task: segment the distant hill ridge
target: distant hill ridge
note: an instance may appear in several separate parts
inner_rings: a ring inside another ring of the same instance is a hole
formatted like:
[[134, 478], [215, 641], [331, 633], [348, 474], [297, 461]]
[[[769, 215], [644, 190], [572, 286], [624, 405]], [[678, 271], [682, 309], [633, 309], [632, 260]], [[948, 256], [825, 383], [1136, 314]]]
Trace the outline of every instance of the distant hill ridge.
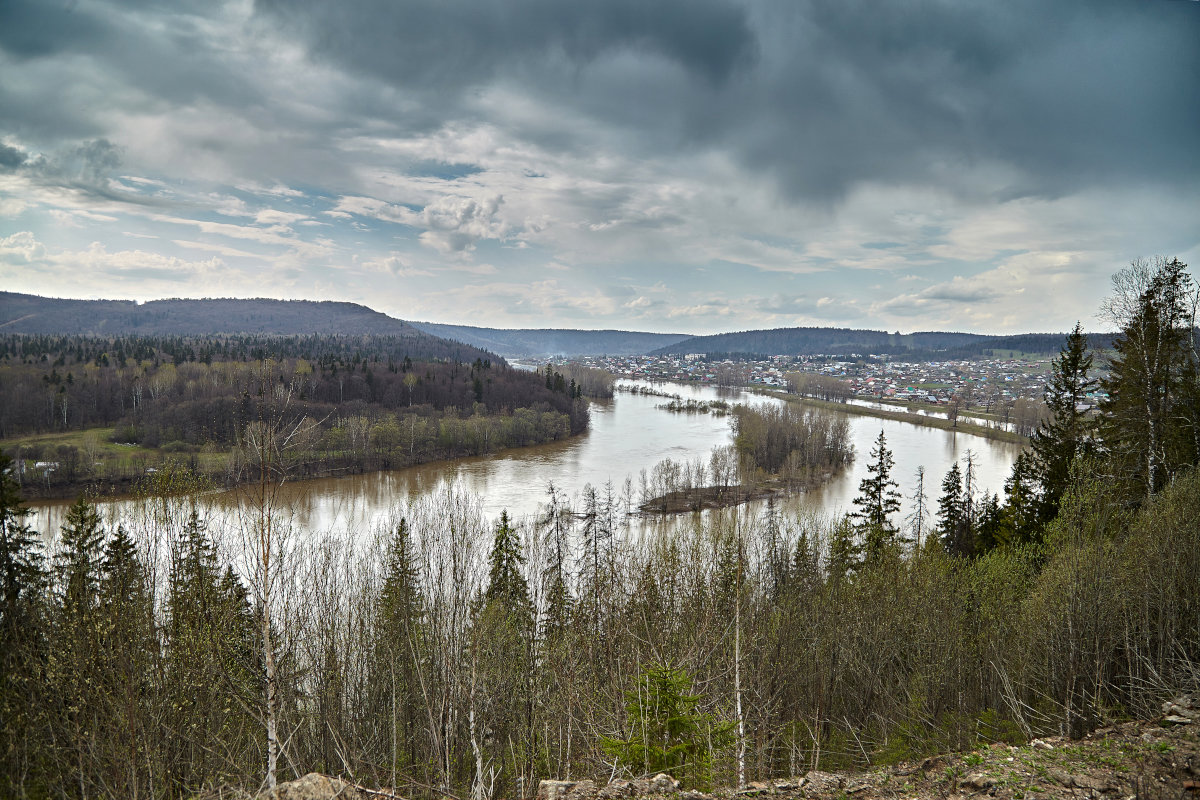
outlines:
[[666, 334], [613, 330], [540, 329], [503, 329], [419, 322], [412, 322], [414, 326], [432, 334], [462, 341], [491, 350], [506, 357], [525, 358], [548, 356], [638, 355], [691, 338], [690, 334]]
[[[403, 321], [356, 303], [334, 301], [255, 299], [167, 299], [139, 303], [128, 300], [72, 300], [0, 291], [0, 334], [198, 336], [229, 334], [290, 335], [320, 334], [393, 336], [411, 340], [413, 358], [456, 358], [470, 360], [495, 354], [508, 358], [533, 358], [550, 356], [722, 354], [737, 355], [853, 355], [881, 354], [918, 359], [978, 358], [998, 350], [1053, 355], [1063, 346], [1066, 334], [1041, 333], [1001, 336], [955, 332], [918, 332], [903, 334], [864, 329], [801, 327], [754, 330], [702, 336], [613, 330], [509, 329]], [[1088, 334], [1093, 350], [1111, 347], [1112, 334]]]
[[140, 302], [125, 300], [80, 300], [45, 297], [0, 291], [0, 334], [188, 336], [242, 335], [288, 336], [317, 334], [387, 336], [410, 340], [412, 358], [456, 358], [467, 361], [494, 355], [468, 343], [453, 342], [418, 329], [408, 323], [355, 303], [336, 301], [284, 300], [261, 298], [169, 299]]
[[[978, 357], [992, 351], [1011, 351], [1040, 354], [1057, 353], [1064, 344], [1066, 334], [1040, 333], [1002, 336], [953, 332], [918, 332], [904, 334], [882, 331], [840, 328], [797, 327], [746, 331], [693, 337], [659, 348], [653, 355], [706, 354], [826, 355], [881, 354], [919, 358], [965, 358]], [[1111, 345], [1111, 334], [1089, 334], [1089, 344], [1095, 349], [1105, 348]]]

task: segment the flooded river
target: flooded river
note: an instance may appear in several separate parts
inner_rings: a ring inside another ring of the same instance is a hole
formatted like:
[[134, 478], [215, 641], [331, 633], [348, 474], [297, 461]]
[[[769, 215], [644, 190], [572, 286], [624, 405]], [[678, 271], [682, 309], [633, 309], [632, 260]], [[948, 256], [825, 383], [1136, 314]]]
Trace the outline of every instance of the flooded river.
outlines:
[[[666, 398], [618, 392], [614, 399], [592, 403], [590, 432], [564, 442], [513, 450], [492, 456], [433, 463], [407, 469], [331, 479], [300, 481], [284, 486], [283, 494], [296, 527], [312, 531], [369, 531], [407, 501], [450, 485], [480, 497], [486, 514], [495, 518], [504, 508], [516, 518], [537, 512], [551, 482], [570, 497], [577, 497], [588, 483], [598, 487], [611, 480], [618, 493], [628, 477], [637, 491], [639, 471], [649, 471], [664, 457], [677, 461], [708, 457], [713, 447], [730, 444], [730, 417], [670, 412], [657, 408]], [[847, 415], [855, 456], [854, 464], [822, 487], [791, 499], [786, 505], [831, 514], [849, 509], [870, 459], [869, 452], [882, 428], [896, 463], [893, 475], [904, 497], [901, 518], [909, 513], [917, 468], [924, 465], [926, 495], [936, 505], [942, 479], [952, 464], [973, 452], [980, 491], [1000, 492], [1021, 446], [971, 435], [859, 415]], [[723, 399], [732, 402], [780, 402], [748, 392], [685, 384], [656, 384], [654, 389], [701, 401]], [[59, 528], [66, 508], [65, 502], [33, 504], [35, 527], [46, 534]], [[230, 508], [231, 497], [219, 492], [205, 498], [212, 514], [220, 515]], [[131, 510], [129, 500], [103, 504], [111, 519]]]

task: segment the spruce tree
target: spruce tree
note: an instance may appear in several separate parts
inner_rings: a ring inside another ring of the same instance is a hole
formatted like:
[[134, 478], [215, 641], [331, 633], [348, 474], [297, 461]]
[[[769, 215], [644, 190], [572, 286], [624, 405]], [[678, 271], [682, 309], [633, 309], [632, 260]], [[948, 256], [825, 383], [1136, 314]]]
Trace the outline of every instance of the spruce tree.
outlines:
[[40, 717], [41, 703], [45, 695], [45, 667], [46, 645], [44, 591], [48, 577], [39, 536], [24, 522], [30, 512], [22, 502], [17, 484], [12, 475], [12, 460], [0, 450], [0, 721], [0, 796], [17, 797], [25, 794], [31, 785], [36, 786], [43, 770], [47, 743], [43, 738], [44, 726]]
[[60, 594], [63, 612], [69, 616], [81, 620], [91, 615], [97, 604], [105, 534], [101, 524], [100, 516], [95, 506], [80, 497], [68, 510], [61, 532], [60, 545], [54, 559], [54, 570]]
[[862, 565], [862, 550], [854, 524], [849, 515], [845, 515], [835, 525], [830, 538], [828, 566], [829, 582], [836, 583], [844, 579], [857, 570]]
[[107, 702], [107, 728], [111, 733], [104, 742], [118, 768], [113, 768], [114, 794], [133, 798], [148, 793], [154, 773], [148, 767], [143, 751], [153, 729], [152, 705], [156, 702], [154, 676], [159, 666], [159, 650], [154, 618], [154, 600], [146, 569], [128, 532], [119, 526], [105, 546], [99, 585], [101, 628], [103, 635], [101, 646], [101, 691]]
[[483, 598], [489, 605], [495, 603], [515, 614], [530, 614], [532, 609], [528, 586], [520, 570], [525, 560], [520, 551], [520, 541], [517, 531], [512, 527], [506, 509], [501, 514], [496, 526], [492, 550], [489, 559], [489, 582]]
[[417, 755], [417, 735], [421, 697], [417, 672], [423, 646], [422, 636], [425, 606], [410, 527], [406, 519], [402, 517], [387, 541], [383, 582], [377, 605], [376, 657], [372, 664], [379, 693], [383, 700], [381, 711], [386, 711], [389, 718], [392, 784], [396, 785], [397, 773], [408, 773], [419, 765]]
[[961, 471], [956, 461], [947, 473], [942, 483], [942, 494], [939, 500], [939, 508], [937, 516], [939, 525], [939, 532], [944, 547], [949, 554], [962, 556], [970, 555], [973, 551], [973, 544], [971, 540], [971, 526], [965, 510], [965, 496]]
[[53, 612], [53, 641], [48, 660], [48, 676], [55, 713], [55, 740], [74, 766], [80, 791], [84, 792], [97, 770], [95, 742], [104, 740], [103, 728], [108, 712], [98, 688], [101, 684], [101, 644], [104, 635], [98, 614], [104, 534], [96, 508], [80, 497], [69, 509], [62, 527], [59, 548], [53, 559], [56, 601]]
[[1048, 507], [1042, 500], [1039, 477], [1034, 460], [1034, 455], [1029, 451], [1023, 451], [1016, 458], [1011, 472], [1004, 485], [1006, 500], [1003, 510], [1003, 523], [1000, 537], [1004, 543], [1019, 543], [1033, 541], [1039, 536], [1043, 526], [1039, 517], [1040, 509]]
[[1050, 382], [1046, 388], [1045, 399], [1050, 415], [1034, 434], [1031, 441], [1040, 492], [1036, 500], [1036, 516], [1038, 524], [1044, 526], [1057, 515], [1058, 505], [1069, 481], [1071, 465], [1077, 457], [1088, 454], [1093, 448], [1092, 430], [1085, 411], [1079, 409], [1098, 382], [1089, 376], [1093, 357], [1088, 351], [1087, 338], [1078, 321], [1056, 359], [1052, 362]]
[[871, 452], [872, 461], [867, 465], [867, 476], [860, 482], [859, 495], [852, 501], [858, 510], [851, 515], [856, 529], [861, 535], [865, 544], [865, 562], [875, 563], [887, 548], [896, 542], [898, 531], [891, 521], [891, 516], [900, 510], [900, 495], [897, 484], [890, 476], [895, 461], [887, 445], [882, 428]]

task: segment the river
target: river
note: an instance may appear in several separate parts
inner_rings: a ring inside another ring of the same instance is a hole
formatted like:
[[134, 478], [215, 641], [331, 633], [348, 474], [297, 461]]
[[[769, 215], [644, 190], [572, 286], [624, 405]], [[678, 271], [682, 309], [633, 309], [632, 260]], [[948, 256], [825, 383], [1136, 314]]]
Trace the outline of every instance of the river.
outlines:
[[[563, 442], [507, 451], [492, 456], [431, 463], [407, 469], [337, 478], [300, 481], [285, 485], [282, 495], [291, 512], [293, 526], [310, 531], [349, 532], [371, 530], [407, 501], [450, 484], [480, 497], [485, 514], [495, 518], [503, 509], [516, 518], [535, 513], [546, 499], [549, 482], [573, 498], [588, 484], [598, 487], [611, 480], [618, 494], [628, 477], [637, 491], [639, 472], [668, 457], [677, 461], [708, 457], [713, 447], [730, 443], [729, 417], [669, 412], [656, 407], [668, 401], [661, 397], [619, 393], [611, 400], [592, 402], [590, 432]], [[849, 510], [870, 459], [869, 453], [881, 429], [895, 458], [894, 477], [904, 498], [898, 524], [910, 511], [918, 466], [925, 466], [925, 492], [935, 507], [942, 480], [951, 465], [972, 451], [980, 491], [1000, 492], [1021, 446], [966, 434], [848, 413], [849, 430], [856, 456], [852, 466], [823, 486], [789, 500], [787, 508], [831, 514]], [[780, 402], [745, 391], [686, 384], [655, 384], [656, 389], [700, 401], [722, 399], [732, 402]], [[67, 503], [47, 501], [33, 504], [33, 526], [47, 536], [60, 527]], [[204, 498], [209, 511], [220, 516], [232, 506], [229, 493], [215, 493]], [[133, 501], [117, 500], [101, 504], [110, 521], [132, 512]]]

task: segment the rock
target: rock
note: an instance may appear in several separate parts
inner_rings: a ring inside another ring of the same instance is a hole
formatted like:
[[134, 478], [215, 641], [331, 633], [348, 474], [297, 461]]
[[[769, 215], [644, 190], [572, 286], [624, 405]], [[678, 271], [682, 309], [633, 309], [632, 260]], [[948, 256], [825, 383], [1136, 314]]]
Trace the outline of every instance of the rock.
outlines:
[[977, 791], [983, 791], [991, 788], [996, 785], [997, 781], [995, 778], [981, 773], [974, 773], [966, 776], [959, 781], [961, 786]]
[[603, 800], [611, 800], [614, 798], [626, 797], [632, 794], [629, 781], [622, 779], [615, 779], [600, 790], [597, 797]]
[[1046, 775], [1049, 779], [1062, 786], [1068, 788], [1072, 787], [1073, 783], [1071, 776], [1061, 769], [1051, 769], [1046, 772]]
[[598, 795], [596, 783], [591, 780], [582, 780], [577, 782], [566, 794], [559, 796], [567, 800], [590, 800]]
[[1183, 695], [1171, 700], [1163, 703], [1162, 708], [1164, 715], [1169, 717], [1173, 716], [1182, 717], [1192, 721], [1200, 719], [1200, 705], [1195, 698], [1189, 695]]
[[808, 794], [832, 793], [841, 789], [844, 784], [845, 780], [842, 776], [836, 774], [814, 770], [807, 773], [802, 784], [802, 789]]
[[738, 796], [755, 796], [772, 792], [774, 787], [766, 782], [753, 781], [748, 783], [741, 789], [737, 793]]
[[258, 795], [258, 800], [368, 800], [375, 795], [343, 781], [316, 773], [310, 773], [296, 780], [278, 784], [275, 788]]
[[1165, 716], [1164, 721], [1173, 724], [1189, 724], [1200, 721], [1200, 705], [1195, 698], [1189, 695], [1183, 695], [1162, 703], [1162, 709]]
[[[537, 792], [537, 800], [590, 800], [598, 796], [595, 783], [590, 780], [573, 781], [541, 780]], [[616, 797], [621, 795], [612, 794], [608, 797]]]
[[658, 773], [650, 779], [651, 785], [659, 792], [677, 792], [680, 786], [680, 782], [669, 775], [665, 773]]
[[539, 783], [537, 793], [537, 800], [559, 800], [567, 795], [568, 792], [576, 786], [576, 782], [572, 781], [542, 780]]
[[1053, 750], [1054, 746], [1042, 739], [1035, 739], [1030, 742], [1030, 746], [1036, 749]]
[[1102, 793], [1106, 793], [1112, 790], [1112, 786], [1109, 781], [1102, 778], [1098, 778], [1087, 775], [1074, 775], [1072, 778], [1072, 784], [1075, 788]]

